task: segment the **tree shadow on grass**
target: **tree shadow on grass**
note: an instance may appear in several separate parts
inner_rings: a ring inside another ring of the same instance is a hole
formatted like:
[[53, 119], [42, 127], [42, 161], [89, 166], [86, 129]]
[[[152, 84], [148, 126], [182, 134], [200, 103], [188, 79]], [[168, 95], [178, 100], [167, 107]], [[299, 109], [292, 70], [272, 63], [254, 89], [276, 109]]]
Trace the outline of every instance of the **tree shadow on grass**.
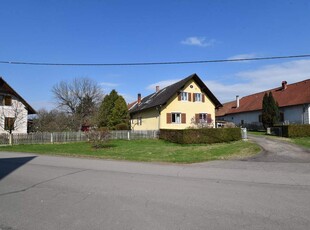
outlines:
[[26, 157], [8, 158], [4, 158], [0, 159], [0, 180], [1, 180], [8, 175], [22, 166], [35, 158], [37, 156], [33, 156], [31, 157]]

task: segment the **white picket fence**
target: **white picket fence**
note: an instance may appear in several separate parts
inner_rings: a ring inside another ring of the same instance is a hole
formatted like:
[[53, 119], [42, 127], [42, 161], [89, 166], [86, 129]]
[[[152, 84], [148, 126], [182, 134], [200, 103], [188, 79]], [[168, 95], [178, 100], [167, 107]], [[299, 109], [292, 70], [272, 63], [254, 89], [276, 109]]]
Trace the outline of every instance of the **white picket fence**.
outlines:
[[[18, 134], [12, 134], [11, 138], [9, 134], [0, 134], [0, 145], [5, 145], [14, 144], [12, 145], [21, 144], [33, 144], [56, 143], [62, 143], [75, 142], [88, 141], [88, 138], [85, 132], [55, 132], [51, 133], [47, 132], [36, 132], [38, 133]], [[109, 139], [123, 139], [127, 140], [144, 139], [153, 139], [158, 138], [158, 130], [133, 131], [131, 130], [122, 130], [120, 131], [110, 131]]]

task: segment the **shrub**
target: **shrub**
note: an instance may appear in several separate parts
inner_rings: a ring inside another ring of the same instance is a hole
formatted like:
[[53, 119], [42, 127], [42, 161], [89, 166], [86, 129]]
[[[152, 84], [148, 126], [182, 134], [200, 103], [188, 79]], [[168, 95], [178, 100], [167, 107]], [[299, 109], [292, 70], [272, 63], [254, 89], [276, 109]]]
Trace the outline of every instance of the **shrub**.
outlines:
[[104, 148], [109, 140], [110, 134], [109, 130], [105, 128], [99, 128], [101, 129], [93, 130], [86, 132], [86, 135], [93, 148], [97, 148], [96, 149], [100, 148]]
[[128, 124], [124, 123], [120, 123], [122, 124], [118, 124], [115, 126], [115, 130], [128, 130], [129, 128]]
[[193, 129], [177, 130], [173, 130], [161, 129], [160, 132], [159, 138], [165, 140], [176, 143], [185, 144], [199, 144], [203, 143], [207, 144], [216, 143], [228, 142], [232, 141], [236, 141], [241, 139], [241, 132], [240, 128], [227, 128], [223, 129]]
[[310, 135], [310, 125], [305, 124], [303, 125], [290, 125], [282, 126], [282, 135], [285, 137], [291, 137], [289, 138], [296, 137], [309, 137]]

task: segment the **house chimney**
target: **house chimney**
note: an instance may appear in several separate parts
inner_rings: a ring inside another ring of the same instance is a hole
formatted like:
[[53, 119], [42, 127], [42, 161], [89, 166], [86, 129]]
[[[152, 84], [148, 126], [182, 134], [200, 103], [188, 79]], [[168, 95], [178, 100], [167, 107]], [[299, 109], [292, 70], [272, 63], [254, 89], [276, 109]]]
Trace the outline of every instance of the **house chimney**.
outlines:
[[239, 100], [239, 95], [236, 95], [236, 108], [239, 108], [240, 103]]
[[160, 89], [160, 86], [156, 86], [156, 91], [157, 93]]
[[285, 90], [287, 87], [287, 81], [282, 81], [282, 90]]
[[138, 105], [141, 104], [141, 94], [139, 92], [138, 95], [137, 101]]

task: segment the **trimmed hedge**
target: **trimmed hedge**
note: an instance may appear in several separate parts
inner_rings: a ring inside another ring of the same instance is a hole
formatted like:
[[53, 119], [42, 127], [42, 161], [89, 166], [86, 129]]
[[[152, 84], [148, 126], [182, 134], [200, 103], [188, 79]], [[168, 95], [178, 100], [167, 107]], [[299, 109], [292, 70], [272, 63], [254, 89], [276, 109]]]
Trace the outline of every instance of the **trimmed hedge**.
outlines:
[[161, 129], [160, 132], [159, 138], [168, 141], [181, 144], [203, 144], [201, 143], [207, 144], [227, 142], [236, 141], [241, 140], [241, 132], [240, 128], [225, 128], [217, 129], [207, 128], [202, 129], [191, 129], [177, 130], [165, 129]]
[[282, 135], [285, 137], [293, 138], [294, 137], [309, 137], [310, 135], [310, 125], [305, 124], [303, 125], [290, 125], [282, 126]]

